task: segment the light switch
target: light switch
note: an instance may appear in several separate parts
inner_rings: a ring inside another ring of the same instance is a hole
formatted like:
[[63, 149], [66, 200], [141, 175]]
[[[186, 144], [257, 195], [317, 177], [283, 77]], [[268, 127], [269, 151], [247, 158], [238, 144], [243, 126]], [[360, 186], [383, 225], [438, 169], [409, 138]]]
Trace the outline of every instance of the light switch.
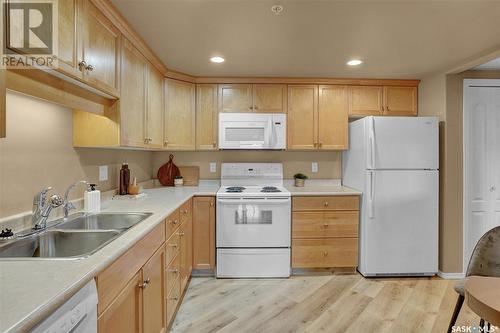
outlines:
[[318, 163], [316, 162], [312, 162], [312, 173], [317, 173], [318, 171]]
[[217, 165], [217, 163], [215, 162], [210, 162], [210, 172], [212, 173], [216, 173]]
[[100, 182], [109, 180], [108, 179], [108, 166], [106, 165], [102, 166], [99, 166], [99, 180]]

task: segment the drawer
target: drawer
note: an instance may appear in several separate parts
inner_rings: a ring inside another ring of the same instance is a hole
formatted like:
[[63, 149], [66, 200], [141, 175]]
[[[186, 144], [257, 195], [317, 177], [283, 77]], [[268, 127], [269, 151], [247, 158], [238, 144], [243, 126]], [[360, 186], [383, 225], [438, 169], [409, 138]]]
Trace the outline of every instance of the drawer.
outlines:
[[166, 300], [167, 323], [167, 326], [169, 326], [176, 312], [177, 307], [179, 303], [181, 291], [180, 293], [180, 278], [178, 278], [174, 283], [173, 287], [172, 288], [168, 294]]
[[140, 240], [131, 248], [104, 270], [97, 275], [98, 302], [98, 314], [101, 314], [111, 303], [125, 287], [130, 280], [137, 274], [142, 267], [165, 241], [165, 224], [161, 223]]
[[172, 260], [180, 251], [180, 245], [181, 243], [179, 233], [177, 230], [176, 232], [170, 236], [165, 245], [165, 251], [166, 255], [165, 256], [166, 260], [165, 264], [168, 265]]
[[292, 240], [292, 268], [310, 268], [333, 267], [356, 267], [358, 262], [358, 238], [331, 238], [329, 239], [310, 239]]
[[173, 213], [168, 216], [166, 220], [166, 238], [168, 239], [180, 225], [180, 220], [179, 209], [176, 209]]
[[314, 238], [337, 237], [351, 237], [358, 238], [359, 211], [325, 211], [323, 212], [294, 212], [292, 215], [292, 238]]
[[182, 224], [187, 221], [192, 220], [192, 201], [191, 199], [187, 201], [179, 208], [180, 222], [180, 224]]
[[165, 283], [166, 288], [165, 289], [167, 294], [169, 293], [174, 285], [174, 282], [179, 279], [180, 273], [180, 255], [177, 255], [166, 269], [166, 285]]
[[314, 196], [309, 197], [292, 197], [292, 211], [312, 211], [335, 210], [352, 210], [356, 211], [359, 210], [359, 198], [356, 196]]

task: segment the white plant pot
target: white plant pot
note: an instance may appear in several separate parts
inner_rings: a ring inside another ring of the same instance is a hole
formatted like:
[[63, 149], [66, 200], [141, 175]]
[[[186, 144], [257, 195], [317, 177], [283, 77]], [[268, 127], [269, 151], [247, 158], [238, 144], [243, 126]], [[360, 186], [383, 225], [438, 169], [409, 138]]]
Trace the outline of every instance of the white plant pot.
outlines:
[[179, 186], [183, 186], [183, 179], [174, 179], [174, 186], [179, 187]]
[[304, 187], [305, 183], [305, 179], [301, 179], [295, 178], [295, 186], [298, 187]]

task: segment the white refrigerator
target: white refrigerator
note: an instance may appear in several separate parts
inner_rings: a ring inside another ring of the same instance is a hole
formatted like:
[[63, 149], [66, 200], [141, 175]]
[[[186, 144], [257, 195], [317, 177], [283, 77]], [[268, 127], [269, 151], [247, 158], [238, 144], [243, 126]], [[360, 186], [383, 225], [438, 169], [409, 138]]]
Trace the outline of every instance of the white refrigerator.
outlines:
[[359, 253], [359, 263], [358, 270], [365, 276], [432, 275], [437, 274], [438, 266], [439, 163], [439, 136], [438, 119], [434, 117], [368, 117], [349, 123], [349, 150], [343, 153], [343, 185], [362, 191], [360, 218]]

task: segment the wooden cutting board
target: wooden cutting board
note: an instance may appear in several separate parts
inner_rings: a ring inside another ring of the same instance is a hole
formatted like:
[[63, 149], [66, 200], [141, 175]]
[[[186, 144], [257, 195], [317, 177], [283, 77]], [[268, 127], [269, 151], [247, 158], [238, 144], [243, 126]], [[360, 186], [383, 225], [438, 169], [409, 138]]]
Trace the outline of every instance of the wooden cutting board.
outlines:
[[197, 166], [179, 166], [180, 175], [183, 177], [184, 182], [184, 186], [198, 186], [199, 182], [199, 167]]

